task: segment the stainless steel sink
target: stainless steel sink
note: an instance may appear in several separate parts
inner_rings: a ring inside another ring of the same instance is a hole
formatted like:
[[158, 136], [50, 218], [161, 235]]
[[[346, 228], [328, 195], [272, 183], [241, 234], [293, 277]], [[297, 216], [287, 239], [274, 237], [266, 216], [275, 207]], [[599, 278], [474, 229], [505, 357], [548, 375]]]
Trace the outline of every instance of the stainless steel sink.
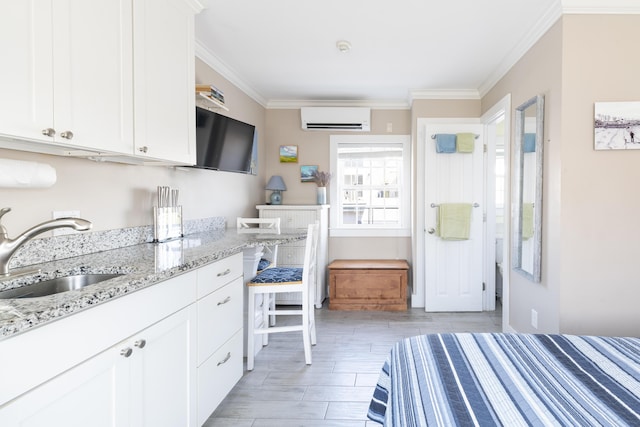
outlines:
[[80, 289], [86, 286], [121, 276], [121, 274], [82, 274], [56, 278], [21, 287], [0, 292], [0, 299], [29, 298], [46, 296], [68, 291]]

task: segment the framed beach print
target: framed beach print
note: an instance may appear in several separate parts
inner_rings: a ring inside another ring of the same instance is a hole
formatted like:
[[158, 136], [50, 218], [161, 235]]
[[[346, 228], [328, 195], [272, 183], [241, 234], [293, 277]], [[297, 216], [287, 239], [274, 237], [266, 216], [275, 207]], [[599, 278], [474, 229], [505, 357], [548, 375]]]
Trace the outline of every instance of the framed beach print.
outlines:
[[280, 163], [298, 163], [298, 146], [294, 145], [281, 145], [279, 153]]
[[318, 165], [304, 165], [300, 167], [300, 172], [301, 182], [315, 182], [314, 178], [314, 174], [318, 171]]
[[595, 150], [619, 150], [640, 149], [640, 102], [596, 102], [594, 108], [594, 140]]

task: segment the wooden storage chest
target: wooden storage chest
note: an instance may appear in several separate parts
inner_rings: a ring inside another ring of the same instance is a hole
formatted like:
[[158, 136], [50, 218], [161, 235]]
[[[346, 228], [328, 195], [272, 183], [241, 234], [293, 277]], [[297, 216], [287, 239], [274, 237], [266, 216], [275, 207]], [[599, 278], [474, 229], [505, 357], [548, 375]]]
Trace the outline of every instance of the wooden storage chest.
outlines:
[[409, 266], [406, 260], [334, 260], [329, 266], [329, 308], [335, 310], [364, 310], [403, 311], [407, 309], [407, 278]]

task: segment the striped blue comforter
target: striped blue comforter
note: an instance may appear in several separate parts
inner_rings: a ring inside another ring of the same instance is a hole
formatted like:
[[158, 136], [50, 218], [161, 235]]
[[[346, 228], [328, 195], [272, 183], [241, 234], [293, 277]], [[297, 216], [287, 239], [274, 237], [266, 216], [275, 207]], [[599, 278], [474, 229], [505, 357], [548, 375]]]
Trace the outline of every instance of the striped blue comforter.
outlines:
[[368, 417], [386, 426], [404, 427], [423, 426], [640, 426], [640, 338], [486, 333], [482, 334], [460, 333], [426, 335], [409, 338], [396, 343], [384, 365], [369, 408]]

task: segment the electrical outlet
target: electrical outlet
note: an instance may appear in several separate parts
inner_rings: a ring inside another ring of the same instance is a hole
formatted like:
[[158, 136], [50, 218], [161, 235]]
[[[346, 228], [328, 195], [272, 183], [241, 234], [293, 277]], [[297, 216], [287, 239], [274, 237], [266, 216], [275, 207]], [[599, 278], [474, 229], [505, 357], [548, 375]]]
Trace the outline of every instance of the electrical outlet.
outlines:
[[[52, 211], [52, 219], [55, 219], [67, 217], [76, 217], [76, 218], [80, 217], [80, 210], [70, 210], [68, 211]], [[53, 236], [56, 236], [79, 233], [79, 232], [67, 227], [65, 228], [58, 228], [53, 230]]]
[[538, 327], [538, 313], [536, 310], [532, 309], [531, 312], [531, 324], [536, 330]]

